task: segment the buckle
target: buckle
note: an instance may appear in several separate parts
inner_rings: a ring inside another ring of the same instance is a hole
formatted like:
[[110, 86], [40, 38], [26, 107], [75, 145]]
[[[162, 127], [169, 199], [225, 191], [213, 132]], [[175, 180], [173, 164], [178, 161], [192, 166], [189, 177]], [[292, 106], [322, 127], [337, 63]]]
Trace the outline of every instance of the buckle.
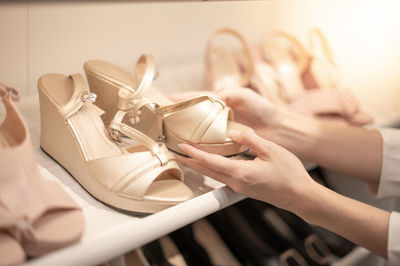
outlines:
[[110, 131], [110, 135], [112, 139], [118, 142], [122, 142], [121, 138], [121, 134], [120, 131], [119, 131], [115, 129], [111, 128]]
[[159, 136], [157, 140], [159, 142], [165, 142], [166, 137], [164, 136], [166, 135], [161, 135], [163, 136]]
[[96, 101], [97, 95], [94, 93], [87, 91], [83, 91], [85, 92], [82, 92], [81, 96], [81, 100], [84, 102], [88, 102], [93, 103]]

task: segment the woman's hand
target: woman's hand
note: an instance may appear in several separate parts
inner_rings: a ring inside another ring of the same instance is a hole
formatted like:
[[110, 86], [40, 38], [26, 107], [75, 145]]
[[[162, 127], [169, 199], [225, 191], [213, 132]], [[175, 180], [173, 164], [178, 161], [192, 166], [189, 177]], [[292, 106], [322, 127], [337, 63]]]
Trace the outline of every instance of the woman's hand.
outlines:
[[231, 132], [231, 136], [233, 140], [240, 144], [245, 145], [252, 149], [258, 156], [253, 160], [241, 160], [229, 159], [218, 155], [207, 153], [187, 144], [181, 144], [180, 148], [192, 158], [177, 156], [178, 161], [200, 172], [228, 185], [235, 191], [244, 195], [261, 200], [282, 208], [293, 211], [299, 208], [300, 199], [308, 195], [316, 184], [309, 175], [298, 158], [285, 149], [277, 145], [258, 136], [252, 132]]
[[390, 213], [343, 196], [332, 191], [313, 181], [306, 171], [297, 157], [284, 148], [262, 138], [251, 132], [231, 132], [231, 136], [236, 142], [247, 146], [257, 153], [257, 157], [251, 161], [229, 159], [218, 155], [207, 153], [187, 144], [180, 144], [180, 148], [192, 158], [176, 156], [178, 161], [202, 173], [226, 184], [237, 192], [256, 199], [264, 201], [276, 206], [293, 212], [308, 222], [325, 228], [341, 235], [358, 244], [387, 259], [388, 228]]

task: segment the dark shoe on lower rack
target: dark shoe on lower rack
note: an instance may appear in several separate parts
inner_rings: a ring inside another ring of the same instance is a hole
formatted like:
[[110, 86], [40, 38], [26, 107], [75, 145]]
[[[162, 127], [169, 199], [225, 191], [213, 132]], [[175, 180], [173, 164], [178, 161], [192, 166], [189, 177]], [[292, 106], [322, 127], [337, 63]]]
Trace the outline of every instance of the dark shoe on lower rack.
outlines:
[[254, 230], [253, 225], [246, 217], [242, 215], [235, 205], [232, 205], [218, 212], [208, 216], [207, 220], [212, 224], [237, 260], [243, 265], [256, 266], [261, 265], [272, 266], [279, 265], [278, 260], [279, 251], [275, 247], [273, 244], [265, 242], [259, 235], [260, 232]]
[[186, 261], [187, 265], [196, 266], [212, 266], [213, 264], [205, 249], [196, 241], [193, 230], [192, 225], [188, 225], [171, 233], [169, 236], [173, 241]]

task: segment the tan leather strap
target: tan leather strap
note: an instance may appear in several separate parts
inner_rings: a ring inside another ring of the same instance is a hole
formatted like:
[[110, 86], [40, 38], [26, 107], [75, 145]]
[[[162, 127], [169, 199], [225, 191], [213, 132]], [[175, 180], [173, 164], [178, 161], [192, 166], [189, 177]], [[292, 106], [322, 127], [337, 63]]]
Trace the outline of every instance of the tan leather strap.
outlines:
[[137, 130], [123, 123], [122, 124], [123, 119], [128, 112], [122, 111], [118, 111], [113, 119], [110, 124], [111, 137], [115, 140], [120, 142], [122, 141], [121, 136], [122, 135], [126, 136], [148, 148], [152, 155], [157, 157], [161, 165], [164, 165], [168, 163], [168, 159], [164, 152], [160, 148], [159, 144], [155, 142], [144, 134]]
[[334, 60], [332, 51], [328, 41], [325, 36], [319, 28], [315, 28], [310, 31], [309, 36], [309, 41], [311, 49], [309, 53], [310, 57], [321, 62], [330, 71], [331, 75], [332, 87], [336, 87], [339, 83], [339, 71], [337, 65]]
[[213, 43], [213, 42], [218, 35], [220, 35], [225, 34], [230, 35], [238, 39], [242, 45], [248, 64], [244, 69], [243, 80], [244, 78], [244, 84], [248, 84], [254, 72], [254, 61], [252, 56], [251, 55], [250, 48], [247, 42], [241, 34], [234, 30], [230, 28], [220, 28], [213, 33], [209, 39], [206, 47], [205, 58], [206, 66], [209, 70], [211, 66], [212, 51]]
[[20, 97], [20, 95], [19, 90], [18, 90], [15, 88], [7, 86], [1, 83], [0, 84], [0, 97], [4, 98], [5, 99], [10, 99], [14, 101], [19, 101]]
[[119, 95], [118, 109], [122, 110], [127, 110], [133, 107], [145, 94], [150, 87], [152, 83], [156, 76], [155, 60], [153, 56], [144, 54], [138, 60], [136, 64], [135, 71], [135, 79], [137, 84], [137, 88], [131, 88], [129, 91], [125, 90], [120, 90]]
[[[313, 28], [309, 33], [309, 41], [311, 49], [311, 51], [313, 51], [317, 50], [317, 46], [321, 47], [322, 49], [323, 56], [328, 60], [330, 64], [335, 65], [337, 65], [336, 64], [333, 58], [333, 54], [330, 46], [327, 39], [326, 38], [322, 31], [318, 28]], [[317, 42], [318, 43], [320, 44], [318, 46]]]
[[307, 50], [296, 37], [285, 32], [281, 31], [275, 31], [272, 36], [276, 38], [281, 38], [285, 39], [291, 43], [297, 51], [296, 56], [297, 56], [296, 61], [298, 68], [300, 72], [301, 73], [306, 72], [305, 71], [308, 66], [310, 61], [309, 56]]
[[86, 102], [94, 103], [96, 99], [96, 94], [90, 92], [87, 84], [85, 80], [81, 74], [74, 74], [69, 76], [73, 81], [74, 85], [74, 89], [73, 94], [68, 102], [60, 108], [60, 111], [66, 120], [78, 111], [84, 104]]

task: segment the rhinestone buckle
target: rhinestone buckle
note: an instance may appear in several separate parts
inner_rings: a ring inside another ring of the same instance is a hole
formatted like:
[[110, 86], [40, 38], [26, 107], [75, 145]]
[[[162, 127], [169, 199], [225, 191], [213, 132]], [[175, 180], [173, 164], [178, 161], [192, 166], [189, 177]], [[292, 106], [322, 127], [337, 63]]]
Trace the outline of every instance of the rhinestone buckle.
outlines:
[[110, 135], [112, 139], [118, 142], [122, 142], [121, 139], [121, 135], [119, 131], [115, 129], [111, 129], [110, 131]]
[[94, 103], [96, 101], [97, 95], [94, 93], [88, 91], [84, 91], [83, 93], [82, 91], [81, 99], [83, 102], [87, 102]]

